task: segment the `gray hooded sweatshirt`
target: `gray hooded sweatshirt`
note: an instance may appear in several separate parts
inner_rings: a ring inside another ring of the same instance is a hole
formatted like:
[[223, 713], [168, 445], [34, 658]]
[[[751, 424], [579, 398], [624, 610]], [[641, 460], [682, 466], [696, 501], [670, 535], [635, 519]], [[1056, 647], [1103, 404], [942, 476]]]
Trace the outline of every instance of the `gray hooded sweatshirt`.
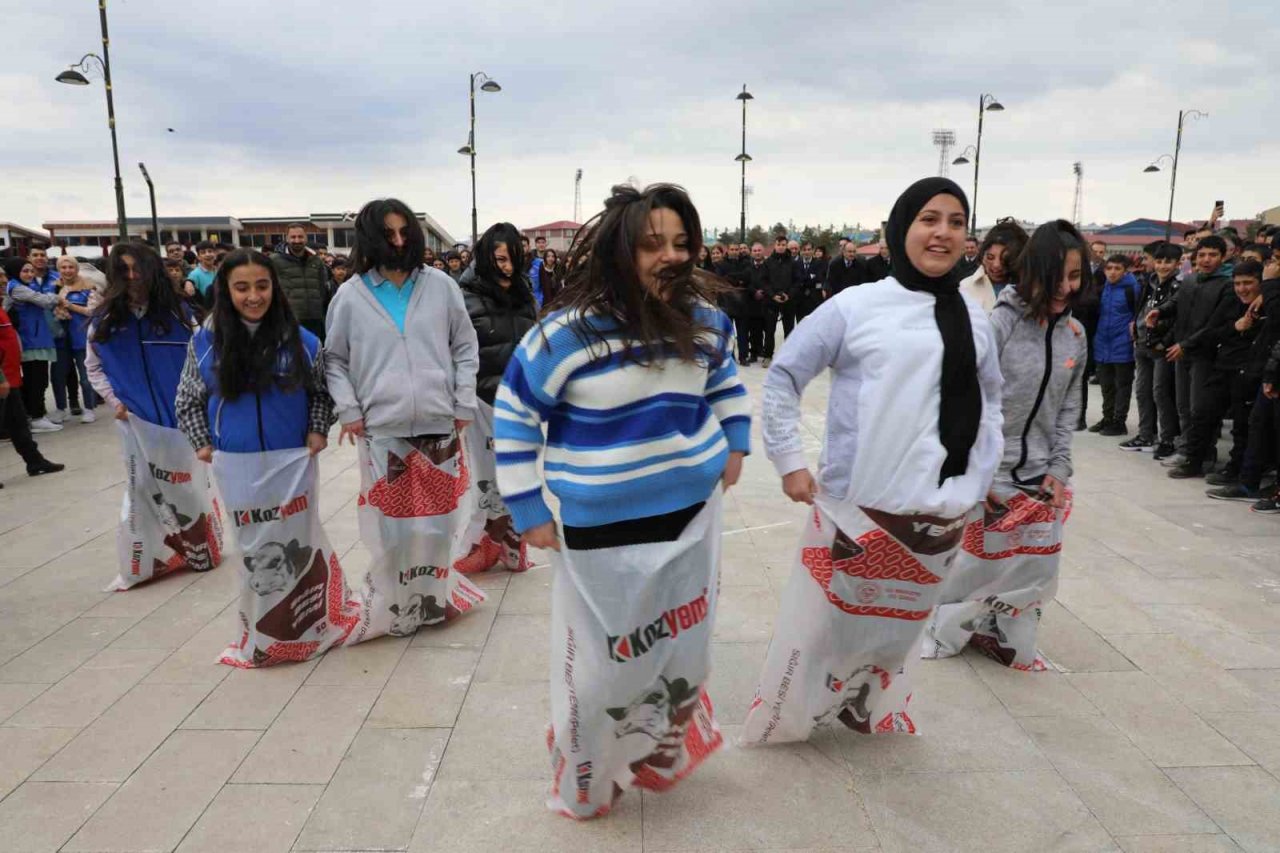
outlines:
[[1087, 341], [1083, 327], [1068, 312], [1041, 323], [1027, 314], [1027, 306], [1012, 286], [1003, 289], [990, 316], [1003, 376], [1003, 419], [1004, 453], [995, 478], [999, 482], [1038, 487], [1047, 473], [1066, 485], [1072, 473], [1071, 443], [1081, 406], [1081, 386], [1087, 358]]

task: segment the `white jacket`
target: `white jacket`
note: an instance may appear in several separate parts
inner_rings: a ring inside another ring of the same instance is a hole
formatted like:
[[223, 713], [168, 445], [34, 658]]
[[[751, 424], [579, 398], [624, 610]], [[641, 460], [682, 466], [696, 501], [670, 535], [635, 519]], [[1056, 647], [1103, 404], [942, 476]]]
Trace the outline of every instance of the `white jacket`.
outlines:
[[975, 302], [988, 314], [992, 312], [996, 303], [996, 293], [983, 267], [979, 265], [978, 269], [972, 274], [961, 281], [959, 287], [961, 294], [969, 297]]
[[935, 297], [926, 292], [908, 290], [891, 277], [845, 290], [825, 302], [788, 336], [764, 379], [763, 436], [767, 455], [781, 475], [807, 467], [800, 425], [800, 393], [814, 377], [829, 367], [832, 371], [825, 436], [818, 478], [823, 492], [835, 499], [896, 514], [925, 513], [951, 518], [967, 513], [987, 492], [1003, 452], [1002, 381], [996, 344], [989, 320], [975, 302], [967, 302], [973, 334], [983, 407], [978, 431], [964, 475], [937, 482], [946, 454], [938, 432], [943, 344], [934, 315]]

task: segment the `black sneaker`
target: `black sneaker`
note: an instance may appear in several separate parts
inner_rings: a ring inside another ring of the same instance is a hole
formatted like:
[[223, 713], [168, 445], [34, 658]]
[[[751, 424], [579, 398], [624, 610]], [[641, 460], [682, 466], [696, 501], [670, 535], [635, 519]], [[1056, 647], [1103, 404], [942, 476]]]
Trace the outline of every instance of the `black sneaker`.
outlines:
[[1170, 469], [1168, 473], [1169, 478], [1180, 479], [1199, 478], [1203, 476], [1202, 466], [1185, 463], [1183, 465]]
[[1102, 420], [1088, 427], [1088, 431], [1095, 433], [1099, 433], [1110, 425], [1108, 420]]
[[1210, 485], [1219, 486], [1226, 486], [1233, 485], [1239, 482], [1239, 477], [1238, 472], [1229, 469], [1225, 469], [1221, 472], [1208, 474], [1206, 477], [1206, 483]]
[[1124, 424], [1118, 423], [1112, 423], [1103, 427], [1099, 434], [1103, 436], [1112, 437], [1122, 436], [1128, 434], [1127, 428]]
[[1162, 461], [1161, 465], [1167, 468], [1173, 468], [1185, 466], [1187, 460], [1185, 454], [1178, 452], [1172, 456]]
[[1224, 485], [1218, 488], [1210, 489], [1205, 492], [1208, 497], [1219, 500], [1236, 501], [1258, 501], [1263, 497], [1260, 490], [1249, 488], [1237, 482], [1229, 485]]
[[35, 465], [27, 467], [27, 472], [29, 476], [37, 476], [45, 474], [55, 473], [63, 471], [67, 467], [63, 464], [57, 463], [44, 459]]
[[1141, 436], [1136, 437], [1120, 443], [1119, 447], [1124, 450], [1130, 451], [1141, 452], [1151, 450], [1155, 447], [1155, 442]]
[[1158, 461], [1172, 457], [1176, 454], [1176, 447], [1171, 443], [1159, 443], [1154, 447], [1153, 459]]
[[1280, 513], [1280, 493], [1276, 493], [1253, 504], [1251, 508], [1254, 513], [1275, 514]]

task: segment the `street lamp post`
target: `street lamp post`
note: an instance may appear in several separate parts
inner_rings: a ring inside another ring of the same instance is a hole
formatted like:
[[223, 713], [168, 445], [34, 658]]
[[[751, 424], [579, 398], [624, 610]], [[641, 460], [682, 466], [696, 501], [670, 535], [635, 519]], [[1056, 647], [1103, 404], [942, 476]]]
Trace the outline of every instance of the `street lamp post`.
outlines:
[[1005, 109], [1001, 103], [992, 94], [981, 94], [979, 102], [977, 141], [976, 146], [970, 146], [958, 157], [953, 161], [953, 165], [962, 165], [970, 162], [965, 154], [972, 148], [974, 155], [974, 186], [971, 210], [971, 225], [970, 232], [976, 236], [977, 231], [978, 195], [981, 144], [984, 124], [984, 115], [986, 111], [998, 112]]
[[475, 106], [475, 97], [477, 80], [481, 81], [481, 91], [493, 93], [501, 91], [501, 86], [494, 80], [482, 72], [477, 72], [470, 75], [469, 80], [470, 127], [467, 145], [458, 149], [458, 153], [468, 155], [470, 159], [472, 205], [471, 212], [472, 250], [478, 241], [478, 225], [476, 199], [476, 163], [475, 130], [476, 117]]
[[1151, 173], [1160, 171], [1158, 163], [1162, 160], [1167, 158], [1171, 160], [1171, 173], [1169, 206], [1165, 237], [1166, 242], [1171, 240], [1173, 210], [1176, 184], [1177, 169], [1185, 120], [1189, 118], [1193, 119], [1206, 118], [1208, 114], [1198, 110], [1179, 110], [1174, 154], [1171, 156], [1167, 154], [1161, 156], [1144, 169], [1144, 173]]
[[734, 159], [741, 164], [741, 175], [740, 242], [746, 242], [746, 203], [747, 189], [745, 181], [745, 174], [746, 164], [752, 160], [751, 156], [747, 154], [745, 145], [746, 129], [747, 101], [752, 100], [753, 96], [748, 92], [745, 83], [741, 92], [736, 97], [742, 104], [742, 151]]
[[160, 232], [158, 226], [158, 221], [154, 185], [150, 177], [147, 169], [144, 163], [139, 162], [138, 165], [148, 187], [150, 199], [150, 204], [153, 233], [153, 237], [157, 253], [162, 257], [164, 256], [164, 251]]
[[99, 0], [100, 24], [102, 44], [102, 57], [92, 53], [87, 54], [76, 64], [56, 76], [58, 82], [74, 85], [88, 85], [89, 81], [83, 72], [89, 68], [85, 64], [90, 58], [98, 62], [104, 76], [109, 126], [111, 136], [114, 168], [114, 186], [116, 202], [119, 240], [124, 241], [127, 237], [127, 229], [123, 189], [120, 168], [113, 97], [113, 89], [110, 66], [108, 28], [106, 10], [106, 0]]

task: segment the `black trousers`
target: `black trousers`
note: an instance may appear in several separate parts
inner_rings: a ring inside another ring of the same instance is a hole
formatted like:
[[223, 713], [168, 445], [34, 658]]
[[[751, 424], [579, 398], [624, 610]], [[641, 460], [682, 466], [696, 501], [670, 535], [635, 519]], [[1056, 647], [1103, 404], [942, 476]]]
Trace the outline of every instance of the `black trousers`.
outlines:
[[738, 316], [733, 318], [737, 347], [737, 360], [739, 364], [743, 364], [749, 359], [749, 349], [750, 321], [746, 318]]
[[12, 389], [7, 397], [0, 401], [0, 410], [2, 410], [5, 430], [15, 449], [30, 469], [44, 460], [31, 433], [22, 394], [16, 389]]
[[759, 359], [765, 357], [763, 349], [764, 347], [766, 318], [761, 316], [752, 316], [745, 319], [748, 331], [747, 339], [748, 345], [748, 359]]
[[1259, 488], [1263, 473], [1269, 466], [1280, 462], [1280, 400], [1267, 399], [1259, 385], [1249, 419], [1247, 445], [1240, 470], [1240, 482], [1251, 489]]
[[774, 353], [776, 329], [780, 311], [772, 308], [767, 308], [762, 323], [762, 343], [761, 358], [771, 359]]
[[22, 361], [23, 381], [21, 392], [26, 413], [32, 419], [44, 418], [47, 413], [45, 398], [50, 378], [50, 363], [42, 360]]
[[1124, 425], [1128, 415], [1132, 394], [1135, 372], [1134, 362], [1126, 363], [1096, 363], [1096, 369], [1102, 394], [1102, 419], [1109, 423]]
[[1206, 378], [1195, 401], [1192, 413], [1191, 434], [1187, 441], [1186, 453], [1188, 465], [1200, 467], [1209, 456], [1224, 416], [1230, 413], [1232, 418], [1232, 444], [1227, 470], [1237, 472], [1241, 470], [1246, 447], [1248, 443], [1250, 414], [1260, 383], [1257, 377], [1247, 377], [1242, 370], [1226, 370], [1214, 369]]

